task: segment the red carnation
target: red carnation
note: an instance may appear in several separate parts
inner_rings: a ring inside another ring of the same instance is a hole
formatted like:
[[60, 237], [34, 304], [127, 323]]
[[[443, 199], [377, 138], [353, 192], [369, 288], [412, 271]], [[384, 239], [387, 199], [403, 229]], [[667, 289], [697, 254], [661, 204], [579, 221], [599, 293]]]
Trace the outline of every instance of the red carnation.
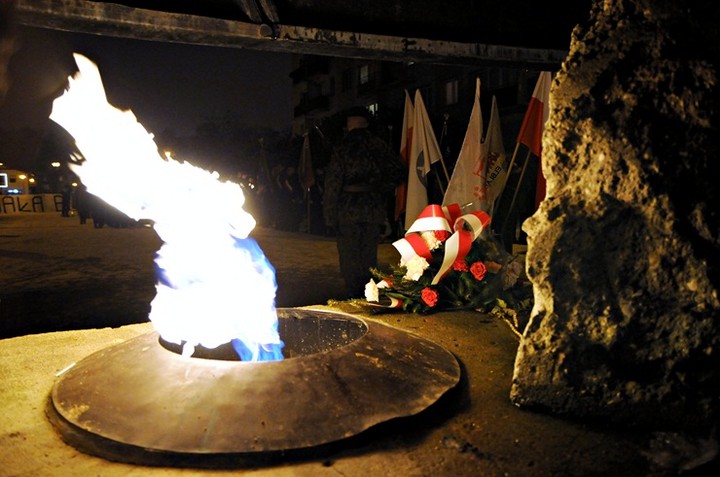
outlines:
[[452, 266], [453, 270], [461, 272], [466, 272], [468, 271], [468, 267], [466, 261], [463, 259], [459, 259], [454, 262]]
[[483, 280], [486, 274], [487, 270], [486, 266], [483, 262], [479, 262], [479, 261], [472, 264], [470, 268], [470, 272], [471, 272], [476, 280], [479, 281]]
[[434, 307], [437, 303], [439, 296], [438, 292], [436, 290], [426, 287], [421, 292], [421, 297], [424, 303], [430, 307]]

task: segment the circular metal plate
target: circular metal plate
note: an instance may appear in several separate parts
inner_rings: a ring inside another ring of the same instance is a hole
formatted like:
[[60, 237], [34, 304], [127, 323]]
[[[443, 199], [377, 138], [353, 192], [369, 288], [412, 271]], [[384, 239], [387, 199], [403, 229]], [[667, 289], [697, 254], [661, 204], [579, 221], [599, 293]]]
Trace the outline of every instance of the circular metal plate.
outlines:
[[394, 418], [413, 415], [425, 409], [458, 383], [460, 376], [460, 365], [451, 353], [433, 342], [394, 328], [341, 313], [298, 309], [278, 309], [281, 337], [288, 336], [286, 360], [256, 363], [182, 356], [159, 344], [159, 336], [152, 332], [102, 350], [87, 357], [58, 378], [51, 392], [48, 408], [49, 417], [66, 441], [80, 450], [115, 460], [144, 461], [142, 454], [243, 454], [309, 448], [356, 435], [374, 425]]

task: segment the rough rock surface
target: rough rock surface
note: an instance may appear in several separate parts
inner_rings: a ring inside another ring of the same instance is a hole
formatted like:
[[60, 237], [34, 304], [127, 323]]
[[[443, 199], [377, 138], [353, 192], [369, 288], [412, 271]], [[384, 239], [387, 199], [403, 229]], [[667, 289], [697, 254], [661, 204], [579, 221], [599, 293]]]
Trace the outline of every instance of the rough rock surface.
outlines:
[[589, 22], [574, 32], [570, 55], [552, 84], [549, 117], [543, 141], [543, 164], [548, 186], [547, 198], [524, 226], [528, 237], [527, 273], [534, 285], [535, 306], [516, 358], [511, 396], [514, 404], [616, 423], [686, 430], [706, 430], [717, 424], [720, 392], [720, 308], [717, 289], [720, 284], [720, 223], [717, 181], [718, 173], [718, 21], [720, 10], [716, 2], [681, 2], [638, 0], [596, 1]]

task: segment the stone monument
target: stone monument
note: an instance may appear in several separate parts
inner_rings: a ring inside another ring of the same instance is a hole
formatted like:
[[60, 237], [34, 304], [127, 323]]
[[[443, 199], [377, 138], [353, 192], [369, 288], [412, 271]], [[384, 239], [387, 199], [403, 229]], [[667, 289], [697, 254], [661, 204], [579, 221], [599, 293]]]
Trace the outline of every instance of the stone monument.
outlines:
[[543, 140], [542, 167], [547, 180], [547, 195], [536, 213], [522, 225], [528, 236], [527, 273], [533, 284], [535, 304], [516, 357], [510, 400], [519, 406], [614, 424], [703, 432], [717, 425], [720, 394], [720, 227], [718, 173], [720, 158], [718, 67], [720, 9], [717, 2], [629, 0], [595, 1], [588, 22], [574, 30], [569, 55], [552, 82], [549, 115]]

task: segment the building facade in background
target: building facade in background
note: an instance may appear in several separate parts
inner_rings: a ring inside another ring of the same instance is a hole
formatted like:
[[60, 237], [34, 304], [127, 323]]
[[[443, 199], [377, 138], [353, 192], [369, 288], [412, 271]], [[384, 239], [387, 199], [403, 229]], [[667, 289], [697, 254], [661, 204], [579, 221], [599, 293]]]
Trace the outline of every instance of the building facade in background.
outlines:
[[467, 66], [396, 62], [308, 55], [294, 55], [291, 77], [293, 109], [292, 134], [298, 138], [329, 118], [347, 109], [360, 106], [368, 108], [384, 126], [393, 129], [387, 132], [392, 144], [396, 144], [401, 124], [405, 89], [413, 96], [417, 88], [421, 92], [438, 140], [450, 149], [450, 155], [457, 154], [467, 127], [475, 91], [476, 77], [481, 79], [481, 101], [484, 117], [488, 118], [493, 95], [497, 98], [506, 146], [511, 151], [540, 71], [517, 68], [486, 66]]

